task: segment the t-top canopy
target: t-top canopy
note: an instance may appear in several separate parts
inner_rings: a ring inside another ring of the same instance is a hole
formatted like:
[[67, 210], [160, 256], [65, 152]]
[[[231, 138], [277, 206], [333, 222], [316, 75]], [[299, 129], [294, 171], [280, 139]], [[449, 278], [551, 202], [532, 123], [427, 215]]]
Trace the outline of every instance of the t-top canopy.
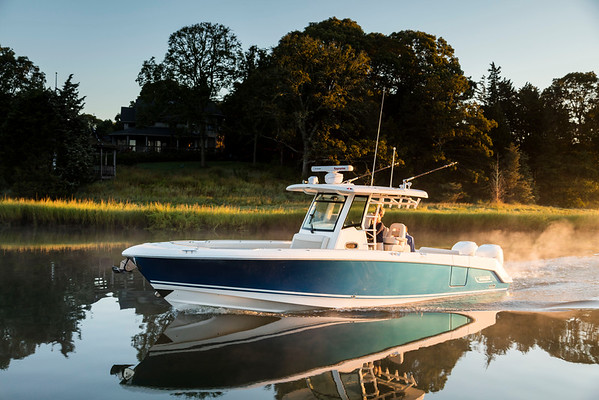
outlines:
[[407, 208], [416, 208], [422, 198], [428, 198], [427, 192], [418, 189], [385, 187], [347, 184], [329, 184], [304, 183], [291, 185], [287, 187], [287, 191], [302, 192], [308, 194], [315, 195], [318, 193], [333, 193], [341, 195], [355, 195], [370, 196], [377, 203], [392, 207]]
[[416, 189], [373, 186], [346, 184], [319, 184], [303, 183], [301, 184], [294, 184], [287, 187], [285, 190], [297, 192], [303, 192], [308, 194], [325, 193], [335, 193], [343, 195], [355, 194], [356, 195], [368, 195], [397, 196], [405, 196], [421, 198], [428, 198], [428, 195], [426, 191]]

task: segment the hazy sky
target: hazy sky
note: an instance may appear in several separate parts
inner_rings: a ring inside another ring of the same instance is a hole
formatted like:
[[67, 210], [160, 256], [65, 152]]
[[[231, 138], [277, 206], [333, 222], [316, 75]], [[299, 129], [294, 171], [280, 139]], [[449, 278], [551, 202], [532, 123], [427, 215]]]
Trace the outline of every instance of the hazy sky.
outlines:
[[294, 30], [301, 30], [311, 22], [319, 22], [332, 17], [353, 19], [367, 32], [390, 33], [409, 29], [422, 31], [443, 38], [453, 47], [466, 75], [478, 80], [485, 75], [492, 61], [502, 68], [502, 76], [511, 80], [518, 89], [528, 81], [542, 90], [550, 85], [552, 80], [571, 72], [599, 71], [599, 0], [358, 0], [194, 0], [117, 0], [0, 0], [0, 46], [12, 48], [17, 55], [27, 57], [45, 73], [49, 86], [53, 86], [56, 72], [60, 87], [71, 73], [80, 84], [79, 91], [85, 98], [85, 111], [103, 119], [113, 119], [117, 113], [140, 93], [135, 80], [143, 62], [153, 56], [162, 61], [170, 34], [185, 26], [201, 22], [220, 23], [231, 28], [246, 49], [253, 44], [266, 48], [275, 46], [283, 35]]

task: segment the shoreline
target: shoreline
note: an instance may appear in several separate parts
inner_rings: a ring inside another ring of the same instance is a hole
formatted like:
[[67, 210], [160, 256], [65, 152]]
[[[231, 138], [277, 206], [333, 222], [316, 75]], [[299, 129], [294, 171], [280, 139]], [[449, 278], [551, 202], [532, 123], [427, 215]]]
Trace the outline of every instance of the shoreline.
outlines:
[[[0, 200], [0, 227], [62, 227], [105, 230], [115, 229], [136, 230], [151, 232], [173, 232], [188, 233], [200, 231], [233, 231], [250, 233], [273, 229], [284, 231], [297, 231], [308, 206], [289, 205], [242, 207], [189, 204], [176, 205], [161, 203], [138, 204], [109, 201], [94, 202], [87, 200], [30, 200], [5, 198]], [[560, 209], [540, 206], [502, 205], [495, 207], [488, 205], [456, 204], [429, 204], [415, 210], [388, 210], [384, 222], [400, 221], [409, 226], [411, 231], [430, 230], [445, 232], [501, 230], [528, 232], [543, 230], [557, 223], [566, 223], [576, 231], [599, 231], [599, 210], [573, 209]]]

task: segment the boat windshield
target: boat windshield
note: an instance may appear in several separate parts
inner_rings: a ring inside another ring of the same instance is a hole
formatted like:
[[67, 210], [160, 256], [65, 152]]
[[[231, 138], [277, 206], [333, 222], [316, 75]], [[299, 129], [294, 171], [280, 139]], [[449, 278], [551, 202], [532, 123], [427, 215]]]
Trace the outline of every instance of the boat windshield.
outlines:
[[334, 231], [338, 219], [347, 197], [341, 195], [320, 193], [315, 198], [308, 213], [308, 217], [305, 221], [303, 228], [313, 231]]
[[346, 218], [344, 224], [343, 228], [354, 227], [360, 229], [362, 222], [363, 217], [368, 201], [368, 196], [356, 196], [353, 201]]

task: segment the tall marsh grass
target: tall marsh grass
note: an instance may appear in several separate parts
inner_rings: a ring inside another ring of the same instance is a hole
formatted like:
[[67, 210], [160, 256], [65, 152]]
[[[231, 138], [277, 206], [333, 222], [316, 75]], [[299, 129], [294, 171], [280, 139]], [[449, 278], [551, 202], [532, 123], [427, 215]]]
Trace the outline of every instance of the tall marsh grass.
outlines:
[[[142, 164], [118, 167], [116, 180], [92, 183], [70, 200], [34, 200], [7, 198], [0, 199], [0, 225], [54, 226], [59, 225], [114, 229], [128, 228], [154, 231], [241, 230], [250, 232], [271, 229], [286, 231], [296, 231], [309, 204], [310, 196], [285, 191], [286, 186], [301, 181], [294, 170], [264, 165], [255, 166], [236, 162], [215, 162], [207, 167], [200, 167], [199, 163], [186, 161]], [[499, 230], [536, 231], [544, 229], [557, 221], [567, 221], [574, 229], [599, 230], [599, 210], [565, 209], [535, 206], [484, 204], [433, 204], [424, 202], [417, 210], [389, 210], [385, 217], [385, 223], [404, 222], [413, 232], [420, 229], [446, 232], [480, 230]]]
[[[275, 228], [286, 231], [293, 231], [297, 229], [306, 210], [304, 206], [239, 208], [241, 207], [158, 203], [136, 204], [128, 202], [79, 200], [36, 200], [4, 198], [0, 200], [0, 223], [14, 225], [53, 226], [61, 225], [112, 229], [119, 228], [178, 231], [217, 230], [238, 230], [255, 231]], [[403, 222], [412, 229], [425, 229], [445, 232], [471, 230], [501, 230], [536, 231], [544, 229], [556, 222], [567, 221], [574, 229], [589, 230], [599, 230], [599, 210], [573, 210], [538, 207], [513, 207], [491, 208], [484, 206], [444, 205], [429, 205], [416, 210], [390, 210], [386, 213], [385, 222]]]
[[127, 202], [79, 200], [36, 200], [3, 198], [0, 202], [0, 222], [7, 224], [40, 226], [57, 225], [72, 225], [102, 228], [140, 228], [154, 230], [190, 231], [204, 229], [253, 230], [276, 226], [286, 229], [298, 226], [303, 216], [305, 209], [263, 208], [242, 208], [227, 206], [210, 206], [181, 204], [177, 205], [156, 203], [136, 204]]
[[599, 210], [575, 209], [566, 209], [551, 207], [516, 205], [464, 204], [431, 204], [422, 206], [416, 210], [389, 211], [385, 216], [391, 221], [400, 221], [410, 227], [420, 227], [441, 232], [470, 231], [474, 230], [483, 231], [497, 230], [532, 231], [544, 230], [553, 224], [560, 222], [565, 222], [571, 225], [573, 229], [582, 230], [599, 230]]

